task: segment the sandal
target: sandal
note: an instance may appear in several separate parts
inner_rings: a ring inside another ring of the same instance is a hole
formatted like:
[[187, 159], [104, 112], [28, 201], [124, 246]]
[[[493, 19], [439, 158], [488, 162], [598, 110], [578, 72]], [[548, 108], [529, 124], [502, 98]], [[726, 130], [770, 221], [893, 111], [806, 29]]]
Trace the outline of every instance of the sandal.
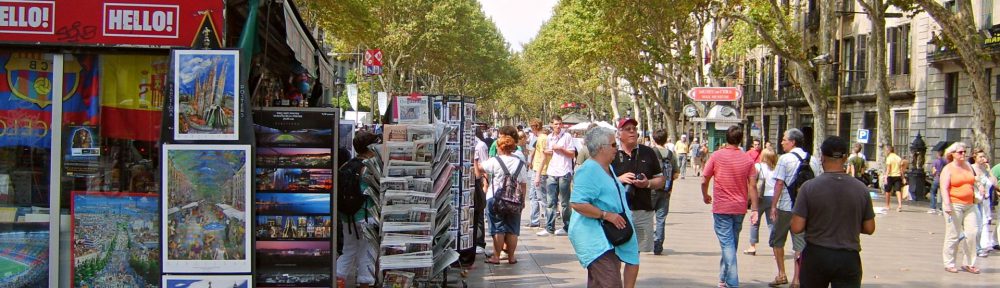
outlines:
[[770, 287], [776, 287], [781, 285], [788, 284], [787, 276], [776, 276], [774, 280], [767, 285]]
[[954, 267], [947, 267], [943, 269], [946, 270], [944, 271], [951, 273], [958, 273], [958, 270]]
[[980, 274], [980, 269], [974, 266], [962, 266], [962, 270], [973, 274]]
[[755, 251], [748, 250], [744, 250], [742, 253], [745, 255], [755, 256], [756, 255], [756, 251], [754, 250]]
[[518, 262], [518, 260], [511, 258], [509, 259], [508, 260], [508, 264], [517, 264]]
[[484, 262], [484, 263], [497, 265], [500, 264], [499, 260], [494, 260], [487, 258]]

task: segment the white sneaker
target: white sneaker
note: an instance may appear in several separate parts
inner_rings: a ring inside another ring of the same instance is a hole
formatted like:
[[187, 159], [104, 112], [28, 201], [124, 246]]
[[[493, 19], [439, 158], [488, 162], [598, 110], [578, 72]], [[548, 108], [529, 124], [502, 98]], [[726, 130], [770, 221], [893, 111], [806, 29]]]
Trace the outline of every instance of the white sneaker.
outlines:
[[930, 214], [935, 214], [938, 212], [934, 209], [930, 209], [925, 213]]
[[560, 229], [556, 231], [554, 235], [559, 236], [566, 236], [567, 234], [567, 233], [564, 229]]
[[477, 246], [476, 249], [476, 254], [484, 254], [486, 253], [484, 248], [482, 247]]
[[547, 236], [551, 235], [547, 230], [543, 230], [537, 233], [536, 232], [536, 236], [544, 237]]
[[507, 260], [509, 258], [506, 252], [502, 251], [501, 252], [499, 259], [502, 260]]

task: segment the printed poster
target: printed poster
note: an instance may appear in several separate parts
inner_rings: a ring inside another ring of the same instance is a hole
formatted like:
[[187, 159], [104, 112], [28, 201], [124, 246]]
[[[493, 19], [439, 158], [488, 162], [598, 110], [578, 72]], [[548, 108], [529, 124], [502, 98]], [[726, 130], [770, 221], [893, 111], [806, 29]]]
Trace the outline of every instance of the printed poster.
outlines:
[[239, 140], [239, 127], [238, 118], [240, 101], [239, 88], [239, 52], [235, 50], [175, 50], [173, 54], [174, 60], [173, 98], [174, 104], [174, 140]]
[[71, 201], [71, 239], [72, 287], [146, 287], [160, 283], [160, 239], [159, 198], [158, 194], [140, 193], [112, 193], [73, 191]]
[[250, 273], [251, 263], [248, 256], [250, 252], [250, 214], [247, 208], [251, 193], [251, 173], [249, 165], [250, 145], [167, 145], [163, 147], [163, 178], [162, 228], [165, 241], [163, 245], [163, 273]]
[[0, 287], [14, 287], [18, 288], [39, 287], [48, 287], [49, 269], [49, 222], [21, 222], [9, 223], [0, 223], [0, 271], [4, 271], [0, 276]]
[[249, 275], [198, 275], [165, 275], [163, 278], [162, 287], [177, 288], [247, 288], [251, 287], [252, 277]]

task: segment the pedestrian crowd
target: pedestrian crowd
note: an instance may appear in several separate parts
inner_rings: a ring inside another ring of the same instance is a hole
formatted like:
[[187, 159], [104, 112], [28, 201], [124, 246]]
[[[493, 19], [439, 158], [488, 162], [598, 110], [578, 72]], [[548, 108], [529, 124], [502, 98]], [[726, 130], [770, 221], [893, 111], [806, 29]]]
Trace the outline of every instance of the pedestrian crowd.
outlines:
[[[828, 136], [812, 154], [805, 134], [797, 128], [784, 131], [778, 145], [745, 136], [742, 126], [733, 126], [710, 139], [692, 132], [681, 133], [674, 142], [667, 130], [641, 131], [636, 119], [621, 118], [614, 127], [591, 125], [584, 131], [569, 131], [559, 116], [553, 116], [546, 127], [539, 118], [528, 121], [528, 127], [505, 126], [489, 130], [476, 128], [473, 168], [475, 179], [473, 238], [476, 254], [486, 254], [486, 264], [517, 264], [516, 250], [521, 230], [521, 209], [528, 209], [527, 227], [537, 229], [536, 236], [567, 236], [581, 265], [587, 270], [588, 287], [635, 287], [640, 266], [639, 253], [663, 254], [666, 235], [664, 228], [676, 180], [700, 176], [703, 202], [711, 207], [713, 224], [720, 251], [718, 287], [740, 287], [737, 254], [755, 256], [762, 241], [762, 226], [767, 227], [767, 246], [773, 251], [776, 272], [770, 287], [860, 287], [863, 277], [860, 234], [872, 235], [875, 231], [874, 191], [881, 191], [886, 205], [878, 213], [892, 212], [892, 197], [896, 196], [895, 211], [901, 211], [909, 163], [890, 145], [883, 146], [884, 164], [879, 177], [870, 169], [861, 144], [853, 145], [839, 136]], [[1000, 165], [990, 166], [988, 154], [958, 141], [936, 151], [937, 158], [930, 164], [929, 214], [943, 215], [945, 227], [941, 259], [945, 272], [980, 274], [976, 260], [1000, 249], [997, 239], [1000, 231], [991, 231], [997, 203], [997, 180], [1000, 176]], [[346, 228], [341, 267], [352, 267], [348, 262], [370, 267], [373, 260], [361, 252], [372, 248], [353, 239], [353, 232]], [[372, 156], [363, 148], [379, 140], [365, 133], [354, 142], [361, 159]], [[738, 249], [739, 236], [748, 217], [750, 246], [743, 250]], [[341, 215], [356, 225], [368, 225], [364, 215]], [[373, 284], [371, 273], [359, 273], [358, 284]], [[791, 241], [792, 266], [788, 270], [785, 247]], [[487, 238], [492, 239], [492, 249], [487, 250]], [[346, 277], [346, 271], [338, 271], [338, 277]]]

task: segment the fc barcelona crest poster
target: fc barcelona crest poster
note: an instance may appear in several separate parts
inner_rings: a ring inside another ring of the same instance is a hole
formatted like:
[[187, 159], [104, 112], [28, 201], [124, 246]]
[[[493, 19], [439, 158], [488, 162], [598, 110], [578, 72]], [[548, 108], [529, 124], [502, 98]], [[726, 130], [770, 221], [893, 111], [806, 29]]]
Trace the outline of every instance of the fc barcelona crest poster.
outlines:
[[239, 140], [239, 125], [238, 120], [240, 97], [238, 89], [239, 77], [239, 52], [235, 50], [175, 50], [173, 54], [174, 86], [173, 94], [174, 108], [174, 140]]

